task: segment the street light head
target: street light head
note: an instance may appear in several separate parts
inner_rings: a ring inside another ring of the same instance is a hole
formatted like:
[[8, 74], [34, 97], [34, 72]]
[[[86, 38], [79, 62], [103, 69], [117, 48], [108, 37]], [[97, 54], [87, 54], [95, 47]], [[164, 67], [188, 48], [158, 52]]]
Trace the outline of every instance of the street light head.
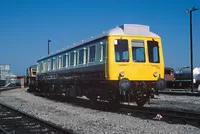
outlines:
[[51, 42], [51, 40], [48, 40], [48, 42]]
[[193, 6], [192, 11], [195, 11], [200, 10], [198, 8], [194, 7]]

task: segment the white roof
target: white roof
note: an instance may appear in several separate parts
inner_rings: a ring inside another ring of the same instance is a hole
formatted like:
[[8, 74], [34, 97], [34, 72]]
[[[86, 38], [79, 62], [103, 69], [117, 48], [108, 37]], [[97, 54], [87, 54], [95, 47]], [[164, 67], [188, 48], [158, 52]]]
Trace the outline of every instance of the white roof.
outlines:
[[145, 25], [133, 24], [124, 24], [124, 25], [114, 28], [106, 32], [108, 33], [105, 34], [110, 35], [128, 35], [143, 36], [158, 37], [160, 37], [156, 34], [151, 32], [149, 26]]
[[48, 57], [41, 58], [43, 59], [63, 52], [74, 47], [76, 47], [88, 42], [93, 41], [91, 40], [95, 40], [102, 37], [110, 35], [122, 35], [139, 36], [144, 36], [155, 37], [159, 37], [158, 35], [150, 31], [150, 30], [149, 26], [145, 25], [133, 24], [125, 24], [121, 26], [118, 26], [107, 31], [95, 37], [91, 37], [91, 38], [85, 41], [81, 41], [81, 42], [71, 46], [66, 49], [55, 53], [47, 56]]

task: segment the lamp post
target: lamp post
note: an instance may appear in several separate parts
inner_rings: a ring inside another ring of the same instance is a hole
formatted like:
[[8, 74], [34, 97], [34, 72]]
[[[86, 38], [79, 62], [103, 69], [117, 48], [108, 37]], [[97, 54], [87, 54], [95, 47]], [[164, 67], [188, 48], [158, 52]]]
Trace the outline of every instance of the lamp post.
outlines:
[[186, 12], [190, 14], [190, 56], [191, 60], [190, 58], [191, 68], [191, 91], [192, 93], [194, 88], [193, 79], [193, 47], [192, 32], [192, 13], [193, 11], [197, 11], [199, 9], [194, 7], [191, 9], [187, 9]]
[[51, 41], [52, 40], [48, 40], [48, 56], [50, 53], [50, 48], [49, 44]]

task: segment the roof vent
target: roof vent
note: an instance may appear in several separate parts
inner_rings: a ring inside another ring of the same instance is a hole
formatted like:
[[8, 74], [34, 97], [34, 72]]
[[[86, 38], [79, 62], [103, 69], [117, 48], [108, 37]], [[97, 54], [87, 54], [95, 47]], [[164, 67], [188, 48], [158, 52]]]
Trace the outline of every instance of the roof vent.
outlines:
[[141, 35], [148, 35], [150, 31], [149, 28], [149, 26], [145, 25], [131, 24], [125, 24], [121, 26], [120, 26], [123, 30], [125, 34]]

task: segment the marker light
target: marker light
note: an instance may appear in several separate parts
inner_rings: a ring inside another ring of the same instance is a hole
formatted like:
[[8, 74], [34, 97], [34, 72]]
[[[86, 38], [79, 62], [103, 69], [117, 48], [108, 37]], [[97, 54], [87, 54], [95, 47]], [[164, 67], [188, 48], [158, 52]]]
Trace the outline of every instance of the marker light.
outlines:
[[158, 72], [154, 72], [153, 76], [154, 74], [154, 77], [156, 77], [158, 76]]
[[124, 77], [125, 74], [124, 71], [121, 71], [120, 74], [121, 77]]

